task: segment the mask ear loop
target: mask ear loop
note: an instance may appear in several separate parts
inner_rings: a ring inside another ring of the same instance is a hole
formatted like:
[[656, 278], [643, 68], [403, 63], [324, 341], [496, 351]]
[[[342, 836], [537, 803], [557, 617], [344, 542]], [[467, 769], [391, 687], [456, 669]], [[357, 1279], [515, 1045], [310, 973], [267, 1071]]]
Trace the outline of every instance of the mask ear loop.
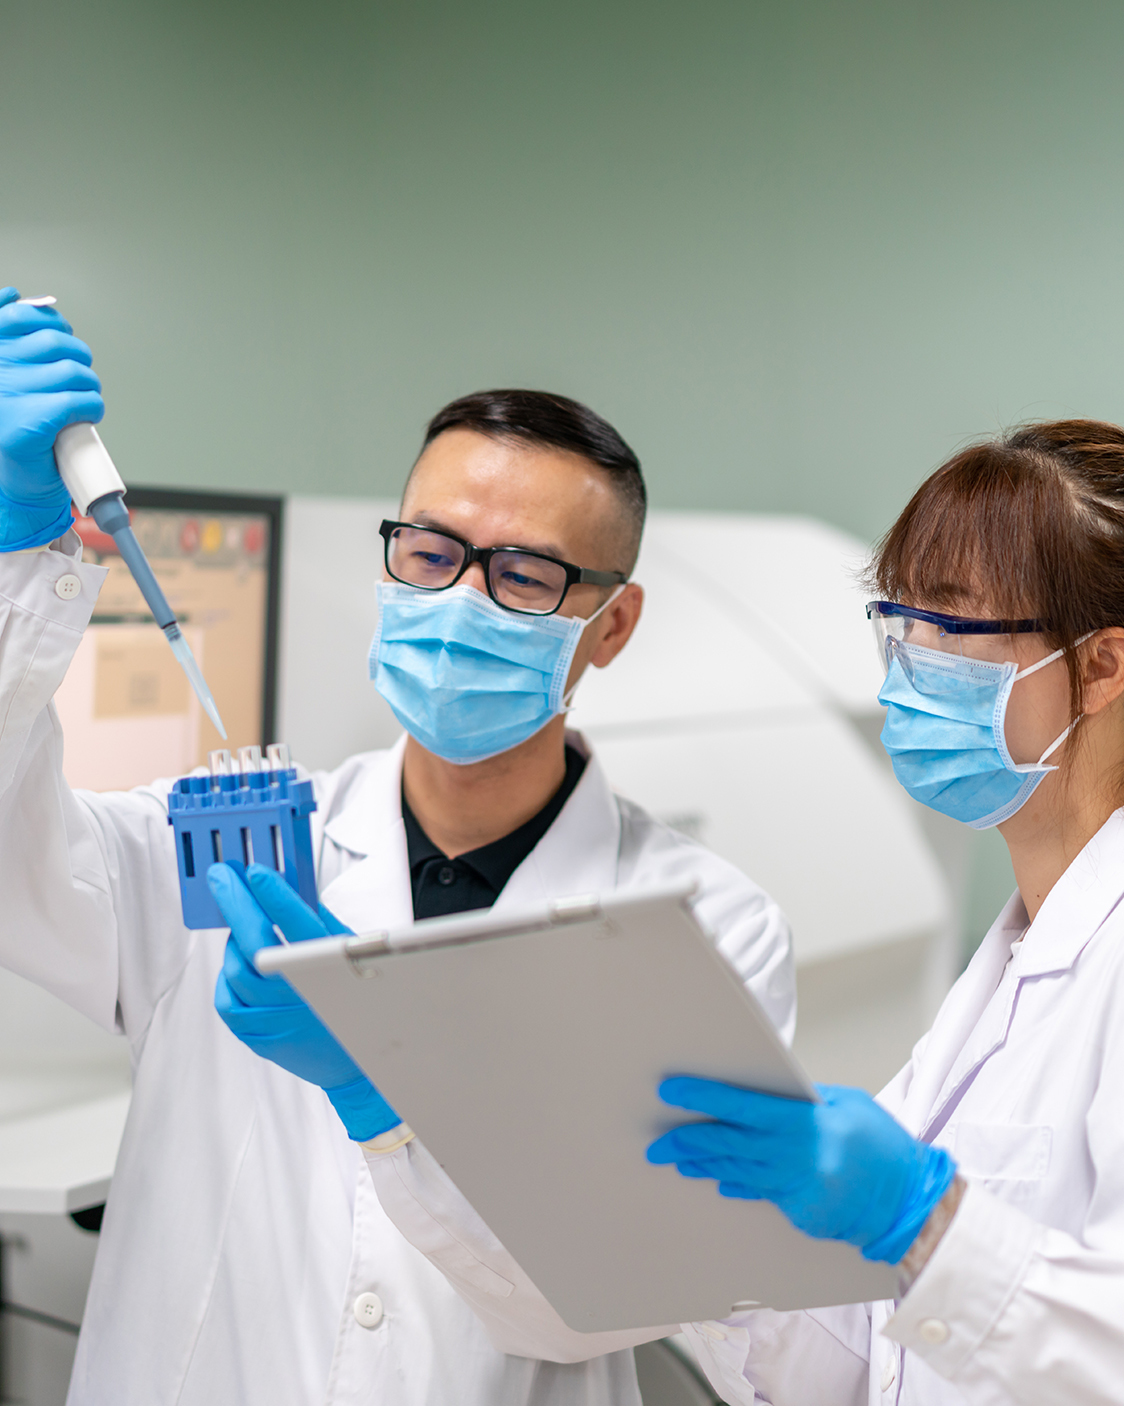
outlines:
[[[1029, 764], [1024, 768], [1028, 771], [1051, 771], [1060, 769], [1057, 765], [1044, 766], [1046, 761], [1068, 738], [1085, 714], [1080, 714], [1077, 718], [1073, 719], [1058, 737], [1046, 749], [1036, 764]], [[1032, 665], [1018, 672], [1015, 676], [1014, 682], [1033, 674], [1065, 655], [1065, 649], [1059, 649]], [[1075, 649], [1092, 637], [1096, 631], [1089, 631], [1075, 641]]]
[[[610, 595], [596, 611], [582, 622], [581, 629], [578, 633], [578, 638], [621, 594], [628, 583], [626, 582], [617, 586]], [[567, 713], [573, 710], [571, 700], [577, 688], [580, 679], [563, 695], [561, 713]]]
[[1027, 770], [1035, 771], [1040, 770], [1051, 771], [1060, 769], [1057, 765], [1045, 765], [1046, 759], [1058, 749], [1068, 738], [1080, 720], [1080, 714], [1079, 718], [1073, 720], [1063, 731], [1054, 742], [1049, 745], [1036, 764], [1029, 766]]

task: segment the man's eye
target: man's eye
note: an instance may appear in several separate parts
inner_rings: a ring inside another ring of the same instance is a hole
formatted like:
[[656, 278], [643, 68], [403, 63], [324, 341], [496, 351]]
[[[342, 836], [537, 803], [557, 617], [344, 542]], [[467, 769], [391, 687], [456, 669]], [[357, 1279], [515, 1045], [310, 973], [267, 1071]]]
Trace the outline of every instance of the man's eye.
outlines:
[[544, 585], [542, 581], [524, 574], [509, 570], [503, 573], [503, 580], [506, 584], [519, 589], [543, 589]]

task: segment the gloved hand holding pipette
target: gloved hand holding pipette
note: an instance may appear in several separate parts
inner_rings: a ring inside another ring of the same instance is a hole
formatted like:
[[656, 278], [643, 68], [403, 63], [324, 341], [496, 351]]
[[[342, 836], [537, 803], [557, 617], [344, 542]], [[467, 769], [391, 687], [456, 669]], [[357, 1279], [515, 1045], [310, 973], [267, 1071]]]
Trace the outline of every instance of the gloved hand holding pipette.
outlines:
[[92, 354], [54, 307], [21, 301], [15, 288], [0, 289], [0, 552], [21, 550], [46, 544], [65, 534], [71, 522], [71, 495], [58, 473], [53, 447], [61, 430], [78, 423], [100, 423], [105, 411], [99, 379], [91, 368]]
[[94, 427], [105, 415], [99, 380], [91, 368], [91, 354], [54, 307], [55, 298], [20, 299], [16, 289], [0, 289], [0, 553], [41, 547], [63, 535], [71, 525], [71, 501], [112, 538], [208, 716], [224, 739], [227, 735], [212, 696], [179, 625], [132, 530], [123, 500], [125, 487]]

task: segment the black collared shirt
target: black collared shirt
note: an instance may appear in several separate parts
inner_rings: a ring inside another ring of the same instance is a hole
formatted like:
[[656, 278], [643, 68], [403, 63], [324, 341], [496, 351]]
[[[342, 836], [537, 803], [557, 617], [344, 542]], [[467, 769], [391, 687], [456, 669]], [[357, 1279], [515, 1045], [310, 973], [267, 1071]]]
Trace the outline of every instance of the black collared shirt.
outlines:
[[402, 795], [402, 813], [406, 831], [415, 920], [491, 907], [512, 874], [552, 825], [583, 774], [586, 760], [574, 747], [565, 747], [566, 776], [558, 790], [543, 809], [509, 835], [451, 860], [429, 839]]

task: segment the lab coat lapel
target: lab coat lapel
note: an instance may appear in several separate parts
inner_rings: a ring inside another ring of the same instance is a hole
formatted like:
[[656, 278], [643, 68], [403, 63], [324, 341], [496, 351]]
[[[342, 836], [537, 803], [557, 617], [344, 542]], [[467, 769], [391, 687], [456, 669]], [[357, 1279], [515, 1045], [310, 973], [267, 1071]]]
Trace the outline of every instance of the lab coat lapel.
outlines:
[[[902, 1110], [906, 1126], [931, 1133], [941, 1125], [951, 1102], [976, 1071], [1005, 1040], [1023, 981], [1068, 972], [1121, 898], [1124, 881], [1124, 812], [1117, 811], [1088, 843], [1051, 890], [1033, 922], [1028, 928], [1026, 911], [1018, 892], [1006, 905], [935, 1024], [923, 1064], [924, 1074], [910, 1091]], [[1010, 959], [1012, 965], [1002, 1000], [992, 1001]], [[1011, 957], [1012, 944], [1023, 930], [1026, 935], [1021, 948]]]
[[1008, 961], [1012, 944], [1027, 925], [1027, 914], [1020, 895], [1016, 892], [1005, 906], [945, 1002], [930, 1033], [924, 1053], [899, 1114], [902, 1124], [919, 1136], [939, 1114], [949, 1094], [961, 1082], [966, 1069], [983, 1058], [1006, 1031], [1005, 1022], [1001, 1033], [990, 1020], [986, 1034], [980, 1024], [996, 991]]
[[[1014, 979], [1003, 985], [1001, 999], [988, 1000], [966, 1042], [952, 1062], [924, 1126], [924, 1132], [929, 1140], [937, 1136], [957, 1095], [967, 1084], [971, 1077], [1002, 1044], [1007, 1036], [1020, 984]], [[997, 995], [998, 979], [992, 989], [992, 998]], [[1006, 961], [998, 972], [1001, 980]], [[1007, 958], [1011, 954], [1008, 943]]]
[[1019, 979], [1026, 979], [1069, 970], [1121, 900], [1124, 889], [1124, 811], [1117, 810], [1087, 844], [1051, 890], [1028, 932], [1021, 951], [1016, 958]]
[[319, 895], [325, 906], [357, 933], [409, 924], [414, 918], [405, 829], [401, 811], [401, 774], [405, 740], [404, 736], [394, 748], [380, 756], [345, 807], [325, 824], [325, 836], [355, 858]]
[[[401, 775], [405, 738], [379, 758], [345, 807], [325, 824], [325, 836], [355, 858], [320, 894], [323, 904], [357, 933], [402, 925], [414, 921], [405, 828], [401, 816]], [[539, 906], [555, 898], [590, 892], [605, 893], [615, 889], [620, 838], [620, 813], [604, 773], [581, 734], [567, 733], [567, 741], [588, 758], [585, 772], [550, 829], [513, 873], [494, 906], [502, 911]]]
[[595, 755], [580, 734], [567, 732], [567, 742], [588, 757], [581, 779], [547, 833], [512, 874], [493, 907], [500, 911], [537, 907], [553, 899], [584, 893], [608, 893], [616, 887], [620, 836], [620, 814], [613, 793]]

